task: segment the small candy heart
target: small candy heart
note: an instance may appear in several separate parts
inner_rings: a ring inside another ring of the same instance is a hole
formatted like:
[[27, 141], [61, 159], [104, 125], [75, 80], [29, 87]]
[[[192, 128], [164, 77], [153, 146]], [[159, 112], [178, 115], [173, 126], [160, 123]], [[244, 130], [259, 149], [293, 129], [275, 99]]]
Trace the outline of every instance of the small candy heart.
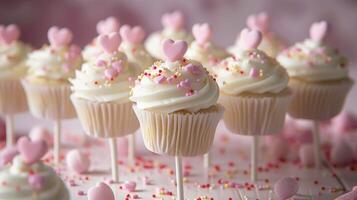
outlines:
[[93, 187], [88, 190], [88, 200], [115, 200], [115, 198], [112, 189], [106, 184], [102, 182]]
[[140, 26], [136, 26], [131, 28], [129, 25], [125, 25], [120, 28], [120, 34], [124, 41], [125, 41], [132, 44], [138, 44], [142, 43], [142, 42], [145, 37], [145, 33], [144, 29]]
[[238, 45], [239, 45], [240, 48], [245, 50], [250, 49], [257, 48], [259, 45], [262, 39], [262, 36], [260, 31], [256, 30], [243, 29], [240, 34], [239, 41]]
[[118, 32], [120, 27], [120, 24], [118, 19], [114, 17], [109, 17], [105, 19], [98, 22], [96, 27], [98, 34], [103, 35], [109, 34], [114, 32]]
[[135, 192], [136, 186], [136, 182], [132, 181], [128, 181], [124, 183], [123, 186], [124, 189], [130, 192]]
[[192, 29], [192, 32], [194, 37], [198, 44], [202, 45], [206, 44], [210, 40], [212, 33], [212, 31], [210, 25], [206, 23], [202, 24], [195, 24]]
[[54, 26], [50, 28], [47, 35], [48, 35], [48, 39], [50, 43], [50, 45], [54, 47], [55, 48], [61, 47], [70, 44], [73, 38], [73, 34], [72, 33], [69, 29], [65, 28], [61, 28], [61, 29], [55, 26]]
[[122, 71], [123, 69], [123, 61], [121, 60], [117, 60], [119, 61], [114, 61], [112, 64], [112, 68], [116, 70], [119, 75]]
[[353, 150], [349, 145], [348, 143], [347, 143], [341, 139], [339, 140], [337, 140], [333, 146], [331, 152], [331, 163], [340, 166], [345, 166], [352, 163], [354, 160], [354, 154]]
[[109, 80], [111, 80], [115, 79], [118, 75], [118, 73], [116, 69], [110, 68], [108, 70], [107, 68], [104, 72], [105, 77]]
[[47, 152], [47, 145], [45, 141], [44, 140], [32, 141], [28, 138], [26, 137], [22, 137], [18, 140], [17, 144], [18, 150], [23, 159], [27, 164], [31, 164], [35, 163], [41, 159]]
[[328, 25], [326, 21], [322, 21], [320, 22], [316, 22], [311, 25], [310, 30], [310, 38], [315, 41], [318, 42], [319, 42], [323, 41], [327, 33], [328, 29]]
[[118, 48], [121, 43], [121, 39], [119, 33], [115, 32], [108, 35], [100, 35], [98, 38], [98, 42], [99, 44], [106, 53], [112, 53], [118, 50]]
[[33, 175], [29, 175], [28, 179], [28, 183], [34, 188], [38, 190], [41, 190], [44, 186], [45, 182], [44, 177], [38, 174], [31, 174]]
[[166, 27], [170, 28], [174, 30], [179, 30], [184, 26], [185, 20], [183, 15], [182, 12], [178, 11], [175, 11], [171, 13], [166, 13], [163, 15], [161, 20], [164, 27]]
[[188, 47], [187, 42], [181, 40], [179, 41], [174, 41], [170, 39], [167, 39], [163, 44], [163, 50], [167, 60], [171, 62], [173, 62], [182, 59], [187, 50]]
[[36, 126], [32, 128], [29, 133], [29, 136], [32, 141], [44, 140], [47, 144], [48, 146], [52, 146], [53, 144], [53, 138], [51, 133], [46, 127], [42, 126]]
[[19, 154], [19, 153], [16, 147], [7, 147], [1, 151], [0, 156], [0, 166], [3, 166], [11, 162], [12, 162], [13, 158], [17, 155]]
[[293, 196], [297, 193], [299, 186], [298, 187], [298, 182], [293, 178], [289, 177], [285, 177], [277, 181], [274, 186], [274, 190], [276, 197], [277, 195], [278, 200], [285, 200], [292, 197]]
[[8, 45], [15, 41], [19, 38], [20, 34], [20, 31], [17, 25], [12, 24], [5, 27], [6, 26], [0, 26], [0, 42], [6, 45]]
[[81, 174], [87, 172], [90, 166], [90, 159], [88, 155], [78, 150], [72, 150], [68, 152], [66, 156], [66, 163], [68, 168], [73, 171], [79, 174]]
[[314, 161], [314, 152], [313, 145], [309, 144], [303, 144], [305, 145], [301, 145], [299, 151], [299, 157], [300, 161], [303, 166], [309, 167], [313, 166], [315, 162]]
[[246, 23], [249, 28], [254, 30], [254, 29], [258, 30], [262, 32], [267, 32], [269, 28], [269, 24], [270, 18], [268, 14], [264, 12], [262, 12], [256, 15], [250, 15], [247, 19]]

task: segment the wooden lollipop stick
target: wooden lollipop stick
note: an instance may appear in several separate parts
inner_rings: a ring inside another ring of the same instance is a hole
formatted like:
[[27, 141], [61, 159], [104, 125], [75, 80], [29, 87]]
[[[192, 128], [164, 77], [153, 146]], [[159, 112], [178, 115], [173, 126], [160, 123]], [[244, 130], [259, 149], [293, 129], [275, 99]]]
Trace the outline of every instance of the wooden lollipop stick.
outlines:
[[205, 153], [203, 157], [204, 161], [203, 159], [203, 164], [205, 169], [209, 169], [211, 161], [210, 160], [210, 154], [208, 151], [206, 154]]
[[12, 114], [8, 114], [10, 115], [7, 115], [5, 120], [6, 126], [6, 146], [9, 147], [13, 146], [14, 144], [14, 119]]
[[61, 137], [61, 119], [56, 119], [54, 123], [54, 141], [53, 145], [54, 151], [53, 150], [54, 161], [55, 165], [59, 165], [60, 163], [60, 159]]
[[258, 146], [259, 140], [258, 136], [253, 136], [252, 140], [251, 151], [251, 181], [256, 182], [258, 178], [257, 179], [257, 174], [258, 156]]
[[117, 161], [117, 145], [116, 138], [110, 138], [108, 139], [110, 151], [111, 157], [111, 164], [112, 178], [114, 182], [118, 183], [119, 181], [119, 177]]
[[319, 127], [319, 123], [317, 121], [313, 121], [313, 135], [314, 151], [315, 163], [315, 167], [316, 169], [320, 169], [321, 167], [321, 160], [320, 143]]
[[182, 168], [182, 160], [181, 156], [176, 156], [175, 158], [176, 170], [176, 174], [177, 190], [177, 200], [184, 200], [184, 192], [183, 185]]
[[134, 164], [135, 160], [135, 134], [130, 134], [128, 137], [128, 159], [131, 164]]

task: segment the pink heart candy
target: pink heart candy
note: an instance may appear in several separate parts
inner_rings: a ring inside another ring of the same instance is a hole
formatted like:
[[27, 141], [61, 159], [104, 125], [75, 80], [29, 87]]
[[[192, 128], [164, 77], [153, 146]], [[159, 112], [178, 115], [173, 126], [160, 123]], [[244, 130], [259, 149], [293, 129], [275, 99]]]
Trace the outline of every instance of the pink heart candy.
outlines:
[[276, 195], [278, 200], [285, 200], [292, 197], [293, 196], [297, 193], [299, 186], [298, 187], [298, 183], [294, 178], [288, 177], [286, 177], [279, 180], [275, 183], [274, 188], [275, 195]]
[[181, 40], [179, 41], [174, 41], [170, 39], [168, 39], [164, 41], [163, 46], [163, 50], [167, 60], [171, 62], [173, 62], [182, 59], [187, 50], [188, 46], [187, 42]]
[[29, 133], [29, 136], [32, 141], [43, 140], [47, 143], [48, 146], [52, 146], [53, 144], [53, 138], [51, 133], [48, 129], [43, 126], [42, 126], [39, 125], [32, 128]]
[[12, 42], [17, 40], [18, 39], [20, 35], [20, 31], [17, 25], [12, 24], [5, 27], [6, 26], [0, 26], [0, 42], [7, 45], [11, 44]]
[[311, 25], [310, 30], [310, 38], [315, 41], [318, 42], [322, 42], [325, 37], [327, 33], [328, 29], [328, 25], [326, 21], [322, 21], [320, 22], [316, 22]]
[[129, 25], [125, 25], [120, 28], [120, 34], [124, 41], [125, 41], [132, 44], [138, 44], [142, 43], [142, 42], [145, 37], [145, 33], [144, 29], [140, 26], [130, 27]]
[[98, 22], [96, 27], [98, 34], [105, 35], [105, 34], [109, 34], [114, 32], [118, 32], [120, 27], [120, 24], [118, 19], [112, 16]]
[[135, 192], [136, 186], [136, 182], [132, 181], [128, 181], [124, 183], [123, 186], [124, 189], [130, 192]]
[[34, 188], [38, 190], [41, 190], [44, 186], [45, 182], [44, 177], [38, 174], [31, 174], [33, 175], [29, 175], [28, 179], [28, 183]]
[[206, 23], [202, 24], [195, 24], [192, 29], [192, 32], [194, 37], [198, 44], [202, 45], [206, 44], [210, 40], [212, 33], [212, 31], [210, 25]]
[[98, 38], [98, 43], [106, 53], [113, 53], [113, 52], [118, 50], [118, 48], [121, 43], [121, 39], [119, 33], [115, 32], [108, 35], [100, 35]]
[[108, 70], [107, 68], [104, 72], [105, 77], [109, 80], [111, 80], [115, 79], [118, 75], [118, 73], [116, 69], [110, 68]]
[[93, 187], [88, 190], [88, 200], [115, 200], [115, 198], [112, 189], [106, 184], [102, 182]]
[[47, 35], [51, 46], [55, 47], [56, 48], [68, 45], [69, 44], [70, 44], [73, 38], [73, 34], [72, 33], [69, 29], [65, 28], [61, 28], [61, 29], [55, 26], [54, 26], [50, 28]]
[[0, 166], [3, 166], [11, 162], [12, 162], [13, 158], [17, 155], [19, 154], [19, 153], [16, 147], [7, 147], [1, 151], [0, 156]]
[[184, 26], [185, 20], [183, 15], [182, 12], [178, 11], [175, 11], [171, 13], [166, 13], [163, 15], [161, 20], [164, 27], [168, 27], [175, 30], [179, 30]]
[[262, 39], [262, 35], [260, 31], [256, 30], [243, 29], [240, 34], [239, 40], [239, 44], [238, 42], [239, 47], [246, 50], [249, 49], [257, 48], [259, 45]]
[[68, 168], [73, 171], [79, 174], [81, 174], [87, 172], [90, 166], [90, 160], [88, 155], [78, 150], [72, 150], [68, 152], [66, 156], [66, 163]]
[[249, 28], [254, 30], [254, 29], [258, 30], [262, 32], [267, 32], [269, 28], [269, 24], [270, 18], [268, 14], [264, 12], [262, 12], [256, 15], [250, 15], [247, 19], [246, 23]]
[[114, 61], [112, 64], [112, 68], [116, 70], [119, 75], [122, 71], [123, 69], [123, 61], [121, 60], [117, 60], [119, 61]]
[[47, 152], [48, 147], [47, 146], [46, 142], [43, 140], [32, 141], [28, 138], [26, 137], [22, 137], [18, 140], [17, 144], [18, 150], [23, 159], [27, 164], [31, 164], [35, 163], [41, 159]]

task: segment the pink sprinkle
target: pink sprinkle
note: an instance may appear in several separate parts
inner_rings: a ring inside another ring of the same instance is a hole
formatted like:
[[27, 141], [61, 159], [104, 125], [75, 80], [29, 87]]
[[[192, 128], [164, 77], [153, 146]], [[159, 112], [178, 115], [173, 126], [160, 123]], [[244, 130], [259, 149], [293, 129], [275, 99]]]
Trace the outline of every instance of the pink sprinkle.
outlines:
[[160, 76], [155, 77], [154, 79], [155, 83], [160, 84], [161, 84], [165, 81], [167, 80], [165, 76], [160, 75]]
[[252, 68], [250, 71], [249, 76], [253, 78], [257, 78], [259, 75], [259, 70], [256, 68]]

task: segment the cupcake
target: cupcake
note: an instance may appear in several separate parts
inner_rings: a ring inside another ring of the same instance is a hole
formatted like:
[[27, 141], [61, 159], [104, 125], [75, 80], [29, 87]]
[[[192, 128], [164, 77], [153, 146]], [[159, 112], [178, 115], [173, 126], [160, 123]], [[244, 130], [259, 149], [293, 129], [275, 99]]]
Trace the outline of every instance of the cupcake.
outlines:
[[62, 200], [70, 200], [69, 193], [63, 181], [59, 178], [54, 170], [50, 167], [44, 164], [41, 159], [47, 151], [47, 147], [45, 141], [31, 141], [27, 138], [24, 137], [19, 139], [17, 144], [18, 154], [12, 159], [13, 160], [0, 170], [0, 182], [4, 184], [0, 188], [0, 200], [22, 200], [26, 199], [47, 200], [51, 199]]
[[0, 25], [0, 94], [0, 113], [4, 115], [12, 115], [18, 113], [25, 112], [27, 109], [27, 103], [25, 94], [20, 82], [20, 79], [26, 74], [27, 68], [25, 64], [26, 59], [29, 52], [30, 52], [31, 48], [27, 45], [18, 40], [20, 36], [20, 31], [17, 25], [11, 24], [12, 25], [4, 26]]
[[154, 59], [148, 52], [145, 48], [143, 44], [143, 41], [145, 37], [145, 33], [144, 29], [140, 26], [130, 27], [129, 25], [125, 25], [120, 28], [120, 34], [123, 40], [123, 41], [120, 46], [120, 50], [123, 51], [128, 58], [129, 64], [136, 68], [140, 73], [145, 70], [148, 66], [152, 65], [154, 61]]
[[[102, 35], [109, 34], [114, 32], [118, 32], [120, 27], [120, 24], [118, 19], [112, 16], [98, 22], [96, 28], [98, 35], [104, 34]], [[97, 37], [93, 39], [91, 43], [85, 46], [83, 51], [82, 52], [83, 58], [86, 62], [96, 58], [98, 55], [102, 53], [102, 48], [98, 45], [96, 41]]]
[[262, 51], [257, 48], [261, 40], [262, 36], [260, 32], [255, 30], [244, 29], [240, 35], [240, 40], [238, 45], [239, 49], [235, 56], [224, 59], [219, 65], [217, 71], [217, 82], [220, 88], [221, 93], [219, 101], [226, 109], [223, 119], [227, 128], [234, 133], [246, 135], [265, 135], [279, 132], [283, 125], [285, 116], [290, 100], [291, 93], [287, 86], [289, 78], [285, 70], [274, 58], [270, 57]]
[[187, 42], [187, 43], [191, 43], [193, 41], [193, 37], [188, 33], [184, 30], [185, 23], [185, 19], [181, 11], [175, 11], [171, 13], [167, 13], [162, 16], [161, 21], [164, 28], [161, 32], [156, 32], [150, 35], [147, 39], [145, 43], [145, 46], [151, 55], [158, 59], [165, 59], [165, 56], [163, 51], [162, 50], [162, 42], [166, 40], [167, 39], [179, 40], [183, 40]]
[[214, 74], [214, 70], [219, 62], [223, 59], [229, 56], [229, 54], [228, 53], [224, 51], [224, 49], [218, 47], [211, 42], [212, 31], [210, 25], [206, 23], [202, 24], [195, 24], [192, 29], [192, 33], [195, 39], [190, 45], [187, 52], [185, 56], [189, 59], [195, 60], [200, 62], [211, 74]]
[[132, 109], [132, 104], [129, 100], [130, 92], [130, 88], [133, 84], [133, 77], [137, 77], [136, 70], [130, 66], [124, 53], [118, 50], [121, 40], [119, 33], [112, 33], [108, 35], [100, 35], [98, 38], [98, 45], [102, 48], [103, 52], [92, 62], [88, 62], [84, 63], [81, 70], [77, 70], [75, 78], [70, 79], [72, 92], [71, 99], [75, 107], [77, 114], [86, 133], [92, 136], [104, 138], [113, 138], [127, 135], [135, 132], [139, 126], [135, 115]]
[[[262, 40], [258, 48], [259, 49], [265, 52], [268, 56], [273, 57], [275, 58], [285, 47], [284, 41], [277, 35], [273, 32], [270, 29], [270, 18], [268, 14], [264, 12], [262, 12], [256, 15], [250, 15], [247, 19], [246, 23], [249, 28], [253, 30], [259, 30], [262, 34]], [[237, 38], [236, 46], [230, 47], [228, 51], [232, 53], [232, 54], [236, 54], [239, 50], [238, 44], [239, 42], [239, 38]]]
[[324, 39], [328, 29], [327, 23], [324, 21], [313, 23], [310, 29], [310, 38], [291, 47], [283, 51], [277, 58], [280, 63], [285, 67], [290, 77], [289, 86], [293, 91], [293, 97], [288, 111], [291, 116], [298, 118], [316, 120], [325, 120], [330, 119], [338, 114], [342, 109], [345, 99], [354, 82], [349, 78], [346, 58], [341, 55], [338, 50], [331, 47], [325, 43]]
[[223, 108], [217, 102], [219, 91], [217, 83], [208, 73], [199, 62], [193, 60], [189, 60], [183, 57], [187, 49], [187, 43], [184, 41], [175, 41], [168, 39], [163, 44], [163, 51], [165, 55], [165, 61], [157, 61], [139, 76], [134, 87], [130, 98], [135, 104], [133, 108], [139, 120], [146, 148], [155, 153], [177, 156], [194, 156], [207, 153], [212, 144], [217, 125], [223, 113]]
[[81, 51], [78, 46], [70, 44], [73, 36], [71, 31], [66, 28], [51, 27], [48, 32], [48, 38], [51, 45], [45, 45], [40, 49], [34, 51], [30, 54], [26, 63], [29, 68], [28, 73], [22, 82], [25, 89], [30, 110], [33, 115], [40, 118], [56, 120], [61, 119], [71, 118], [75, 117], [75, 112], [69, 98], [70, 92], [70, 85], [68, 79], [74, 76], [75, 69], [79, 68], [82, 62]]

